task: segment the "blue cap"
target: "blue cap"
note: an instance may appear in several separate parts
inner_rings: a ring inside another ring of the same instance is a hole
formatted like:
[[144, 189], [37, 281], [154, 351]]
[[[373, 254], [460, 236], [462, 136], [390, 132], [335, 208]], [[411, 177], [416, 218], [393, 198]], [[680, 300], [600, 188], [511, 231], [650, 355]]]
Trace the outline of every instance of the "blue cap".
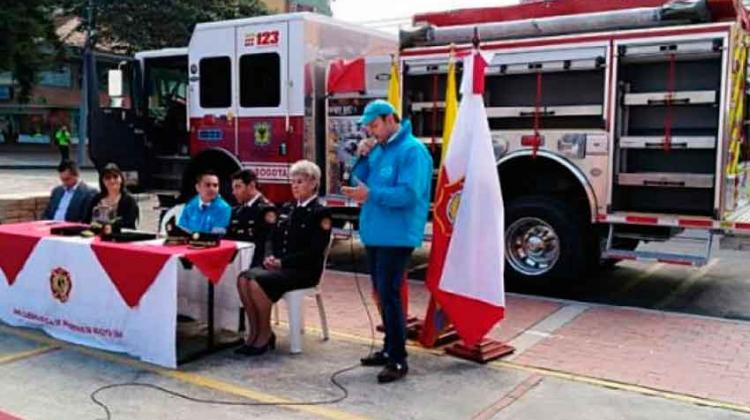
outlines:
[[360, 118], [358, 122], [360, 124], [365, 125], [369, 124], [377, 118], [381, 116], [392, 114], [397, 114], [396, 110], [390, 103], [386, 101], [381, 99], [377, 99], [372, 101], [368, 103], [364, 110], [363, 114]]

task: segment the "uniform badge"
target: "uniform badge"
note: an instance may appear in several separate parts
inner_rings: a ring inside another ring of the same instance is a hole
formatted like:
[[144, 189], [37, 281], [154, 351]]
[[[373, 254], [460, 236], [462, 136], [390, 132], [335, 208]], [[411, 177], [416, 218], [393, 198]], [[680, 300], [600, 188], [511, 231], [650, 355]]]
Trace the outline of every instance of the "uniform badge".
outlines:
[[50, 274], [50, 286], [53, 297], [63, 303], [67, 302], [72, 288], [72, 281], [70, 273], [62, 267], [56, 267]]

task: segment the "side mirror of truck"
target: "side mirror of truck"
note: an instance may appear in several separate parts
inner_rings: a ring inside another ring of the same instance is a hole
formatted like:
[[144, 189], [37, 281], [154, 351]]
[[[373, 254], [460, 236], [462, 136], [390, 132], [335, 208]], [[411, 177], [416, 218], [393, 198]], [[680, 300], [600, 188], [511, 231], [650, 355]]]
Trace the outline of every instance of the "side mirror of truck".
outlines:
[[113, 69], [108, 71], [108, 94], [111, 99], [111, 107], [122, 107], [123, 87], [123, 75], [122, 70], [118, 69]]

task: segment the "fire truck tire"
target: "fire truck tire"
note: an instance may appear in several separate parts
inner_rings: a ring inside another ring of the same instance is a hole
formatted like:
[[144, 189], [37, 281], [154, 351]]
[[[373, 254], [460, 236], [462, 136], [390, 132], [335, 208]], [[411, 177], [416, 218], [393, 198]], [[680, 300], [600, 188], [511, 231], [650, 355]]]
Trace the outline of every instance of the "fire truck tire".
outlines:
[[545, 196], [525, 196], [513, 200], [506, 206], [505, 229], [505, 244], [506, 274], [512, 278], [523, 279], [574, 279], [585, 274], [587, 269], [587, 254], [590, 225], [576, 208], [562, 200]]

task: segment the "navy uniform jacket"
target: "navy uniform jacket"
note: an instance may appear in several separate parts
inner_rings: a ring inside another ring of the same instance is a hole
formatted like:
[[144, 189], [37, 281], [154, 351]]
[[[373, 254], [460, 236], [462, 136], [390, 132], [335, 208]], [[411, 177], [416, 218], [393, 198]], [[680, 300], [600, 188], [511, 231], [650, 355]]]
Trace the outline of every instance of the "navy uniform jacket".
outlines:
[[260, 266], [266, 255], [267, 241], [271, 239], [271, 234], [277, 221], [277, 209], [271, 202], [261, 195], [250, 206], [246, 205], [235, 206], [232, 210], [227, 236], [228, 238], [241, 241], [252, 242], [255, 246], [251, 267]]
[[331, 210], [319, 203], [317, 196], [304, 207], [295, 203], [289, 203], [282, 208], [277, 227], [274, 233], [274, 256], [281, 260], [282, 268], [300, 270], [310, 274], [311, 278], [318, 279], [322, 273], [324, 260], [331, 236]]

